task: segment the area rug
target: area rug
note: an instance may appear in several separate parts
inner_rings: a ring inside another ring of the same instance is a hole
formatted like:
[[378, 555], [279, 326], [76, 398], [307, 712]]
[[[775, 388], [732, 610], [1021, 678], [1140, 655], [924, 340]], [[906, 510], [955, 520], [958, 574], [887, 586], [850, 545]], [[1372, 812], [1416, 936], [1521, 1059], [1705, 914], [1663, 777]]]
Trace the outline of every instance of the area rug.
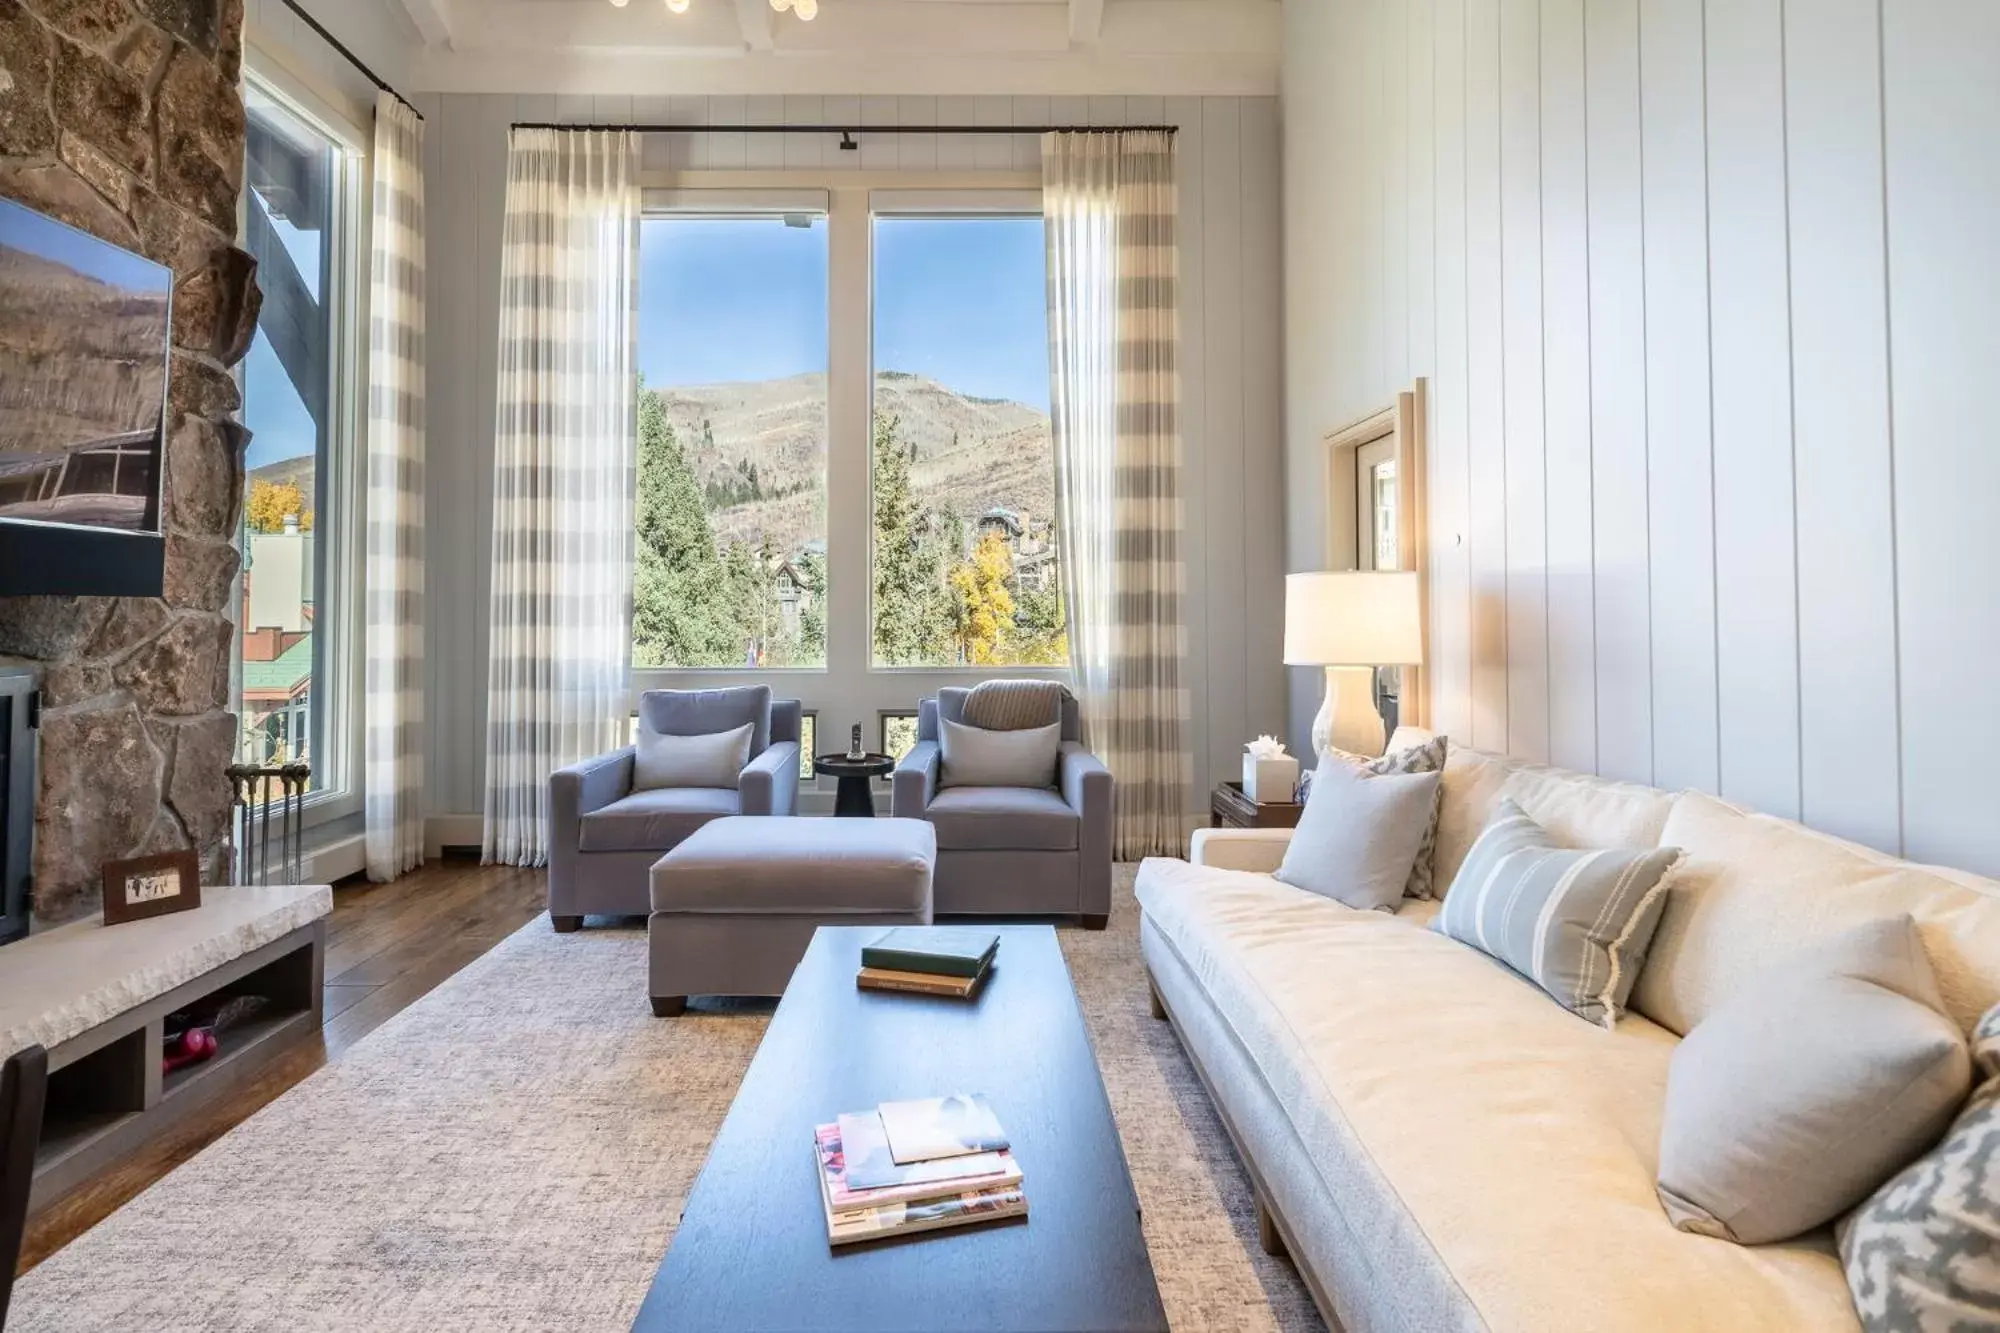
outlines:
[[[543, 917], [525, 927], [28, 1274], [15, 1288], [9, 1331], [256, 1330], [621, 1330], [628, 1327], [664, 1253], [683, 1202], [768, 1020], [768, 1005], [730, 1005], [680, 1021], [654, 1020], [645, 1005], [645, 933], [615, 926], [556, 937]], [[1165, 1306], [1176, 1330], [1319, 1329], [1311, 1301], [1290, 1265], [1260, 1253], [1249, 1186], [1208, 1100], [1169, 1027], [1149, 1017], [1129, 867], [1121, 867], [1109, 930], [1060, 930], [1143, 1210], [1145, 1232]]]

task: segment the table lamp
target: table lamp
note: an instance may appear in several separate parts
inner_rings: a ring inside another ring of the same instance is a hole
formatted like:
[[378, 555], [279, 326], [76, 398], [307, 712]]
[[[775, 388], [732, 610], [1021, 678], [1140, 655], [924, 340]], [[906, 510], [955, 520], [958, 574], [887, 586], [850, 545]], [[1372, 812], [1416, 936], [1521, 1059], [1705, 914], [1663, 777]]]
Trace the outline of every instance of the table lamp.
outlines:
[[1361, 755], [1379, 755], [1386, 746], [1385, 728], [1374, 698], [1374, 668], [1387, 665], [1421, 665], [1422, 651], [1418, 574], [1408, 571], [1362, 572], [1358, 571], [1294, 573], [1286, 577], [1284, 664], [1324, 666], [1326, 676], [1325, 698], [1310, 731], [1315, 753], [1323, 754], [1330, 746]]

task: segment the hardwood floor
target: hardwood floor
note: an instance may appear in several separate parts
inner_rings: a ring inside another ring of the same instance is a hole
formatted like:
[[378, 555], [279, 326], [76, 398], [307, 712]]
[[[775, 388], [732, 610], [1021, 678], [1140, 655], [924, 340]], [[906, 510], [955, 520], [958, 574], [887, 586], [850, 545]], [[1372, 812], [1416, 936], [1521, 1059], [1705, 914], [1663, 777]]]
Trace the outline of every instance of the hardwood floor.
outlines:
[[450, 861], [435, 862], [387, 886], [355, 880], [335, 888], [325, 967], [325, 1014], [321, 1034], [287, 1053], [255, 1079], [179, 1126], [174, 1132], [98, 1176], [32, 1221], [23, 1246], [21, 1272], [32, 1268], [317, 1069], [341, 1057], [355, 1042], [505, 938], [545, 909], [545, 872]]

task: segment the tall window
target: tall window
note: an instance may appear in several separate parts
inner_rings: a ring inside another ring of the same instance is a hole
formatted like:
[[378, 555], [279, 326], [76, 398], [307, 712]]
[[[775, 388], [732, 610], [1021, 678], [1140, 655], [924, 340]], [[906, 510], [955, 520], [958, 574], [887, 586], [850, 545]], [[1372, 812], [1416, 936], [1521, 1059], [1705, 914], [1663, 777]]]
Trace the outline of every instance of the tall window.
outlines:
[[1049, 393], [1043, 222], [1039, 216], [877, 216], [874, 225], [874, 366], [872, 446], [873, 658], [881, 666], [970, 667], [1067, 664], [1068, 650], [1059, 565]]
[[640, 387], [633, 662], [636, 667], [740, 668], [822, 666], [826, 663], [828, 227], [820, 212], [743, 216], [656, 215], [643, 222], [641, 236]]
[[338, 543], [328, 522], [342, 495], [337, 460], [344, 458], [352, 416], [344, 400], [355, 323], [350, 302], [357, 174], [354, 156], [339, 140], [254, 82], [246, 87], [248, 188], [244, 208], [244, 244], [258, 260], [263, 306], [255, 339], [242, 367], [243, 421], [249, 430], [240, 617], [240, 755], [250, 763], [310, 762], [315, 790], [340, 783], [344, 756], [331, 740], [324, 704], [339, 659], [328, 644], [344, 641], [329, 596], [328, 547]]

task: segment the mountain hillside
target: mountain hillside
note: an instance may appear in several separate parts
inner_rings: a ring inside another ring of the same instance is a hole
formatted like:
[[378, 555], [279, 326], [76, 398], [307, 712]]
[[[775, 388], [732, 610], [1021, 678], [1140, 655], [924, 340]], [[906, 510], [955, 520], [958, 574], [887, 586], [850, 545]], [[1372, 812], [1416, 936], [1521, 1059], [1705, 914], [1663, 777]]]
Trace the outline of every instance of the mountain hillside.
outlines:
[[[700, 480], [709, 491], [718, 538], [752, 542], [762, 533], [787, 555], [824, 533], [826, 376], [814, 374], [767, 381], [656, 390]], [[995, 506], [1013, 509], [1029, 521], [1051, 522], [1054, 516], [1053, 449], [1047, 416], [1019, 402], [966, 396], [926, 377], [885, 370], [876, 379], [875, 411], [899, 419], [898, 435], [915, 447], [914, 483], [926, 505], [970, 519]]]

